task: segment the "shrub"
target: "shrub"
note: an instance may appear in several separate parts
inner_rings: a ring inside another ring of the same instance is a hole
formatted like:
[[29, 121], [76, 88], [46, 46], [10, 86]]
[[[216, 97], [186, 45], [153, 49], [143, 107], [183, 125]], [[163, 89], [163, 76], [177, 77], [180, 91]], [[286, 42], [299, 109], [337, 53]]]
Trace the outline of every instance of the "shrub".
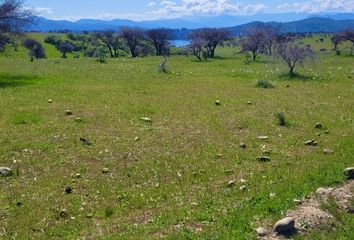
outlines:
[[276, 117], [278, 121], [278, 125], [281, 126], [288, 126], [288, 123], [285, 116], [283, 112], [279, 111], [275, 114], [275, 118]]
[[45, 58], [45, 50], [41, 43], [34, 39], [26, 39], [23, 44], [25, 47], [26, 48], [28, 49], [31, 60], [32, 62], [34, 59], [34, 58], [38, 59]]
[[258, 80], [256, 84], [256, 87], [261, 88], [274, 88], [274, 85], [271, 81], [267, 80]]

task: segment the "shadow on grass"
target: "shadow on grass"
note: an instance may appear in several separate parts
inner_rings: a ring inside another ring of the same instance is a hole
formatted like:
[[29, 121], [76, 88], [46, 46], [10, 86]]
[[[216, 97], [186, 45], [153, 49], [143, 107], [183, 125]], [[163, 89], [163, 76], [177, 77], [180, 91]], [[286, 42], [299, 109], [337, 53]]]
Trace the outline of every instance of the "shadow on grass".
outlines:
[[0, 73], [0, 88], [17, 87], [33, 84], [35, 84], [36, 81], [40, 79], [39, 78], [35, 76], [31, 76], [27, 75], [16, 74]]
[[285, 80], [296, 80], [309, 81], [314, 79], [314, 77], [309, 75], [303, 75], [299, 73], [294, 73], [296, 74], [291, 75], [288, 73], [284, 73], [279, 75], [279, 78]]

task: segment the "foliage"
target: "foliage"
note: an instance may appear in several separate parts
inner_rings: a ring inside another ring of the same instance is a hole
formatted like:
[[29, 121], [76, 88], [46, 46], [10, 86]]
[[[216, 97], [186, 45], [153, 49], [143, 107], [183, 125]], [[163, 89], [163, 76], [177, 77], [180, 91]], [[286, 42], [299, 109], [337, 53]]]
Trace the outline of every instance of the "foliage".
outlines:
[[256, 84], [256, 87], [261, 88], [274, 88], [274, 85], [271, 81], [267, 80], [258, 80]]
[[27, 48], [29, 52], [29, 56], [31, 57], [31, 61], [35, 60], [34, 59], [34, 58], [38, 59], [45, 58], [45, 50], [42, 44], [37, 41], [38, 40], [32, 39], [26, 39], [23, 44], [25, 48]]

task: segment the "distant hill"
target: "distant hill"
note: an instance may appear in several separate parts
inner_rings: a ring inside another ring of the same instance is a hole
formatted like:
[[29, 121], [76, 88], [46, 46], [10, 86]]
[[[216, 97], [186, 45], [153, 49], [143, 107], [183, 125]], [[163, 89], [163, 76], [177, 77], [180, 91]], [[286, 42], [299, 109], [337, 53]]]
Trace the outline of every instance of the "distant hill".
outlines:
[[[335, 20], [354, 20], [354, 13], [318, 14], [315, 15], [307, 13], [284, 13], [280, 14], [260, 14], [249, 16], [234, 16], [230, 15], [208, 16], [187, 16], [182, 18], [170, 19], [162, 19], [150, 21], [140, 21], [140, 22], [122, 19], [110, 20], [110, 21], [90, 19], [82, 19], [75, 22], [67, 21], [51, 20], [39, 17], [36, 20], [37, 24], [32, 26], [27, 29], [29, 31], [40, 31], [45, 32], [61, 30], [69, 30], [75, 32], [90, 31], [110, 29], [118, 29], [122, 26], [135, 26], [143, 28], [151, 28], [162, 27], [174, 29], [179, 29], [183, 28], [192, 29], [204, 27], [229, 27], [238, 26], [254, 22], [270, 22], [287, 23], [296, 22], [304, 19], [321, 18], [325, 18]], [[324, 24], [330, 24], [329, 31], [332, 27], [337, 24], [322, 20]]]
[[233, 27], [227, 28], [236, 36], [244, 34], [249, 29], [256, 26], [269, 26], [274, 28], [281, 33], [285, 33], [289, 32], [294, 33], [312, 33], [323, 32], [330, 33], [344, 30], [350, 28], [354, 28], [354, 20], [336, 20], [329, 18], [317, 17], [314, 17], [292, 22], [281, 23], [277, 22], [266, 22], [268, 23], [260, 22], [254, 22]]

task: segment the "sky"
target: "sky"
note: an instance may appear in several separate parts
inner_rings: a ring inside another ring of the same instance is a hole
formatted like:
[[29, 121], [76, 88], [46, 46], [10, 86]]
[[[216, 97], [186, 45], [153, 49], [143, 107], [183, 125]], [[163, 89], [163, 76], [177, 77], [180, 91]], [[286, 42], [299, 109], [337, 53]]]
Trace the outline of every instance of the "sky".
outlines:
[[259, 13], [309, 12], [309, 13], [330, 12], [349, 12], [354, 13], [354, 0], [297, 0], [293, 1], [269, 0], [251, 0], [247, 1], [243, 0], [26, 0], [27, 6], [35, 10], [38, 15], [51, 19], [61, 20], [96, 19], [110, 20], [113, 19], [128, 19], [137, 21], [146, 20], [152, 20], [164, 18], [175, 18], [198, 15], [219, 15], [223, 14], [234, 15], [253, 15]]

